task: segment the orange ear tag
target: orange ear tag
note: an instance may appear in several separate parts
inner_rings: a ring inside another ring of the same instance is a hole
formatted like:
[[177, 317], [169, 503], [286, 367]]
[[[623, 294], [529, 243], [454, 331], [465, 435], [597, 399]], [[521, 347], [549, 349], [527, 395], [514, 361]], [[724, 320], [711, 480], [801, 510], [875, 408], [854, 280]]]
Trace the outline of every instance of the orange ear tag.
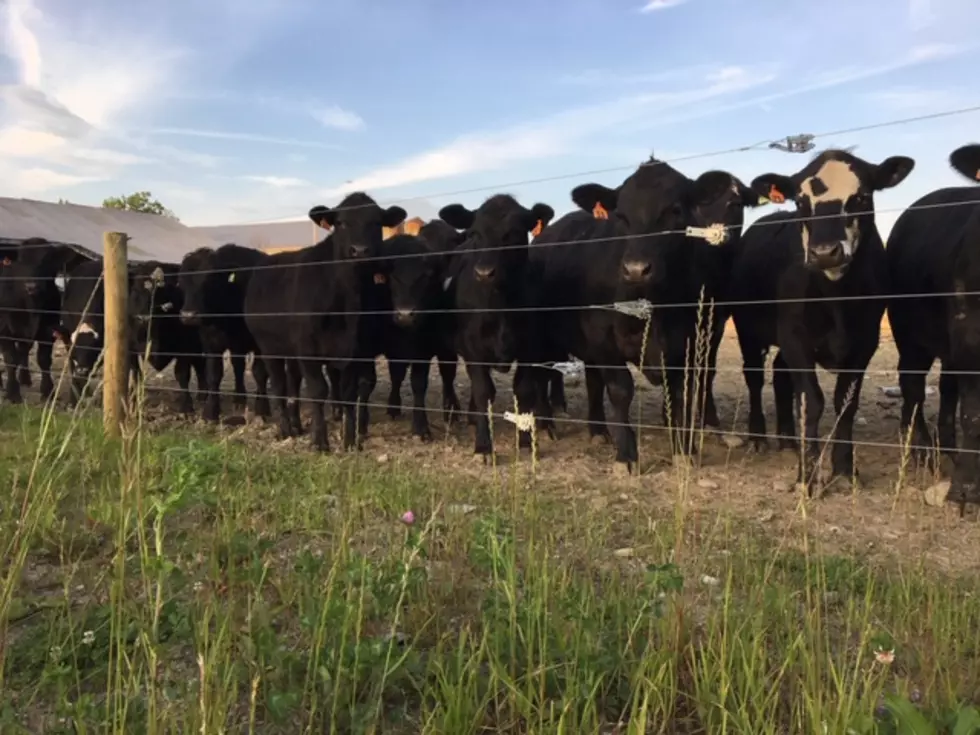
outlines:
[[531, 236], [536, 237], [540, 234], [543, 229], [543, 224], [541, 220], [538, 220], [535, 226], [531, 231]]
[[771, 186], [769, 192], [768, 197], [771, 202], [779, 204], [785, 202], [785, 198], [782, 193], [777, 190], [775, 186]]
[[375, 284], [382, 284], [386, 283], [386, 278], [384, 274], [380, 273], [375, 273], [373, 279]]
[[608, 213], [602, 204], [597, 202], [594, 207], [592, 211], [593, 215], [595, 219], [605, 220], [608, 219]]
[[[978, 170], [975, 176], [976, 180], [980, 181], [980, 170]], [[5, 264], [7, 262], [6, 258], [5, 260]]]

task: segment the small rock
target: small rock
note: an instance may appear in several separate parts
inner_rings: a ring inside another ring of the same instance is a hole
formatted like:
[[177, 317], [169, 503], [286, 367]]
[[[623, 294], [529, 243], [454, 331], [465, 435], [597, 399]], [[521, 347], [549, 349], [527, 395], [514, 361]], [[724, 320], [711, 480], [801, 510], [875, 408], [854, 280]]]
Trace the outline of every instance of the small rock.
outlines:
[[621, 493], [619, 496], [620, 501], [627, 502], [629, 501], [629, 495], [625, 493]]
[[775, 480], [772, 486], [774, 491], [779, 492], [790, 492], [793, 488], [792, 484], [786, 481], [782, 480]]
[[897, 386], [881, 386], [880, 391], [885, 395], [891, 398], [901, 398], [901, 388]]
[[701, 583], [706, 586], [715, 587], [719, 585], [721, 581], [717, 578], [709, 575], [702, 575], [701, 579]]
[[745, 445], [745, 440], [740, 436], [732, 434], [723, 434], [721, 438], [721, 443], [731, 449], [735, 449], [740, 448]]
[[455, 504], [447, 506], [447, 511], [448, 513], [464, 515], [474, 512], [477, 508], [476, 506], [467, 504]]
[[864, 427], [868, 425], [868, 422], [866, 418], [862, 417], [857, 417], [855, 421], [856, 425]]
[[631, 547], [624, 547], [614, 551], [614, 556], [621, 558], [632, 558], [635, 554], [635, 549]]
[[702, 478], [697, 482], [698, 487], [708, 490], [715, 490], [719, 489], [719, 484], [712, 480], [706, 478]]
[[377, 456], [377, 462], [380, 463], [386, 463], [390, 460], [388, 454], [381, 454]]
[[760, 515], [759, 520], [760, 522], [767, 523], [771, 521], [775, 516], [775, 512], [772, 510], [767, 510]]
[[606, 508], [608, 504], [608, 500], [602, 496], [597, 496], [590, 499], [589, 504], [591, 509], [596, 511], [600, 511]]
[[944, 504], [949, 493], [951, 485], [950, 481], [944, 480], [932, 486], [926, 490], [924, 495], [926, 504], [930, 506], [937, 507]]

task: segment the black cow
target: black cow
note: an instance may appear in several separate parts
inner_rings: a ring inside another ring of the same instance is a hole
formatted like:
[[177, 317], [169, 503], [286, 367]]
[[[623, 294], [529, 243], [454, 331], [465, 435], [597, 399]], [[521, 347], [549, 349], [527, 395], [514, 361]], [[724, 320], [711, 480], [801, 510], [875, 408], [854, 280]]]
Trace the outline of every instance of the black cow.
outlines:
[[192, 368], [197, 378], [199, 400], [206, 398], [206, 374], [205, 359], [198, 328], [184, 324], [177, 318], [183, 305], [183, 295], [178, 285], [179, 266], [167, 263], [150, 262], [137, 264], [134, 269], [129, 298], [129, 312], [132, 324], [130, 335], [131, 348], [137, 357], [146, 357], [150, 365], [159, 373], [174, 361], [174, 373], [179, 389], [177, 409], [184, 414], [193, 412], [193, 403], [189, 388]]
[[[710, 326], [707, 353], [696, 367], [700, 372], [696, 407], [703, 415], [703, 425], [716, 429], [721, 428], [713, 393], [717, 355], [731, 310], [727, 305], [725, 294], [736, 249], [742, 232], [745, 207], [754, 208], [767, 202], [735, 176], [724, 172], [708, 172], [730, 175], [731, 186], [715, 199], [699, 202], [693, 207], [692, 216], [699, 231], [692, 231], [691, 245], [696, 277], [705, 290], [699, 297], [705, 306], [701, 315], [701, 331], [705, 330]], [[555, 371], [550, 377], [549, 393], [551, 409], [562, 412], [566, 407], [562, 373]], [[593, 209], [593, 217], [607, 218], [611, 213], [601, 207]], [[579, 213], [575, 219], [586, 222]], [[697, 342], [704, 344], [701, 336]]]
[[388, 362], [391, 387], [388, 403], [388, 414], [394, 418], [400, 415], [401, 399], [399, 390], [410, 368], [413, 398], [412, 433], [427, 442], [431, 436], [425, 404], [431, 358], [436, 356], [442, 380], [444, 419], [448, 424], [461, 409], [454, 385], [457, 369], [457, 357], [452, 339], [453, 317], [451, 313], [452, 303], [448, 291], [450, 252], [463, 238], [448, 223], [438, 220], [424, 225], [417, 236], [397, 235], [383, 242], [381, 252], [390, 295], [391, 319], [386, 325], [383, 350]]
[[220, 417], [220, 387], [224, 374], [224, 352], [230, 352], [234, 381], [233, 406], [245, 409], [247, 394], [244, 379], [246, 354], [253, 353], [252, 375], [256, 382], [255, 414], [266, 419], [270, 414], [267, 392], [268, 375], [264, 361], [258, 358], [257, 345], [246, 323], [244, 312], [245, 295], [250, 281], [272, 257], [258, 250], [230, 243], [217, 248], [202, 247], [186, 255], [181, 262], [178, 280], [184, 298], [179, 319], [184, 325], [197, 327], [206, 362], [207, 395], [202, 418], [215, 423]]
[[[528, 342], [528, 313], [521, 312], [533, 304], [531, 283], [526, 269], [528, 257], [528, 234], [538, 232], [552, 220], [555, 211], [549, 206], [538, 202], [529, 210], [507, 193], [489, 197], [475, 212], [460, 204], [447, 205], [439, 211], [440, 218], [465, 234], [450, 269], [449, 289], [456, 312], [454, 333], [456, 353], [463, 358], [471, 384], [470, 411], [476, 414], [475, 453], [486, 456], [493, 452], [487, 411], [495, 396], [495, 388], [491, 374], [491, 366], [506, 374], [515, 360], [525, 362], [523, 352]], [[536, 403], [534, 382], [519, 380], [515, 374], [515, 390], [520, 412], [531, 412]], [[527, 435], [522, 431], [521, 442], [528, 442]], [[517, 372], [523, 374], [524, 369], [520, 364]]]
[[[960, 421], [963, 432], [963, 453], [956, 456], [950, 499], [975, 500], [980, 469], [980, 326], [980, 252], [980, 186], [944, 187], [919, 198], [898, 218], [890, 234], [886, 253], [893, 297], [888, 304], [889, 321], [899, 354], [898, 370], [903, 399], [901, 423], [904, 439], [912, 426], [911, 443], [919, 448], [914, 453], [918, 460], [932, 441], [923, 414], [926, 375], [937, 357], [942, 363], [938, 425], [938, 444], [944, 452], [956, 451], [955, 415], [958, 401], [962, 401]], [[961, 174], [974, 181], [980, 180], [980, 145], [966, 145], [950, 154], [950, 164]]]
[[246, 322], [262, 353], [270, 376], [272, 393], [280, 418], [280, 433], [284, 438], [294, 434], [294, 426], [283, 397], [293, 401], [296, 394], [287, 383], [284, 361], [287, 357], [299, 360], [313, 414], [311, 441], [315, 449], [326, 450], [329, 446], [323, 410], [329, 391], [322, 369], [324, 364], [339, 371], [340, 393], [345, 415], [343, 441], [345, 449], [353, 448], [367, 432], [369, 398], [377, 381], [374, 363], [370, 360], [382, 351], [381, 338], [383, 316], [375, 313], [379, 305], [373, 301], [379, 290], [374, 280], [379, 268], [376, 259], [380, 253], [383, 227], [395, 227], [405, 219], [406, 211], [397, 206], [382, 209], [369, 195], [359, 192], [348, 195], [336, 208], [315, 206], [308, 215], [316, 224], [334, 231], [315, 246], [297, 251], [270, 256], [269, 264], [279, 265], [254, 272], [245, 297]]
[[[704, 209], [715, 222], [714, 205], [732, 193], [733, 177], [726, 172], [710, 171], [692, 180], [664, 162], [651, 158], [614, 190], [592, 182], [573, 189], [572, 200], [584, 211], [567, 214], [544, 231], [531, 245], [532, 261], [540, 264], [542, 284], [540, 305], [550, 309], [535, 316], [535, 343], [539, 362], [563, 361], [573, 354], [585, 363], [590, 435], [607, 437], [602, 390], [607, 390], [615, 415], [612, 429], [617, 461], [629, 472], [637, 460], [636, 437], [628, 416], [635, 388], [626, 363], [639, 364], [652, 384], [665, 384], [665, 409], [669, 403], [674, 451], [685, 454], [690, 444], [679, 438], [693, 397], [685, 389], [683, 374], [697, 326], [697, 302], [707, 275], [698, 272], [702, 246], [687, 234], [687, 228], [711, 223], [698, 218]], [[648, 320], [600, 306], [645, 299], [656, 307]], [[545, 371], [537, 370], [539, 399], [544, 393]]]
[[888, 284], [888, 272], [882, 240], [875, 225], [873, 192], [899, 185], [914, 168], [914, 160], [896, 155], [876, 165], [841, 150], [826, 150], [791, 177], [768, 173], [753, 180], [752, 188], [773, 202], [796, 201], [797, 213], [782, 212], [764, 217], [748, 228], [739, 245], [732, 274], [731, 299], [736, 302], [765, 302], [733, 306], [733, 316], [743, 357], [745, 379], [750, 392], [749, 427], [756, 449], [768, 446], [761, 400], [764, 360], [770, 346], [777, 346], [773, 380], [780, 448], [794, 448], [795, 429], [792, 399], [795, 393], [798, 415], [805, 428], [806, 450], [800, 460], [797, 478], [812, 495], [817, 486], [818, 430], [825, 400], [814, 369], [818, 365], [838, 373], [834, 397], [835, 417], [832, 454], [833, 477], [855, 477], [852, 436], [864, 372], [877, 349]]
[[54, 340], [58, 324], [62, 298], [54, 279], [88, 258], [67, 246], [53, 245], [40, 238], [31, 238], [4, 253], [5, 264], [0, 273], [0, 344], [7, 372], [5, 398], [12, 403], [22, 402], [20, 386], [32, 384], [28, 364], [28, 357], [34, 341], [38, 346], [36, 358], [41, 374], [40, 393], [45, 401], [52, 395], [54, 386], [50, 373]]

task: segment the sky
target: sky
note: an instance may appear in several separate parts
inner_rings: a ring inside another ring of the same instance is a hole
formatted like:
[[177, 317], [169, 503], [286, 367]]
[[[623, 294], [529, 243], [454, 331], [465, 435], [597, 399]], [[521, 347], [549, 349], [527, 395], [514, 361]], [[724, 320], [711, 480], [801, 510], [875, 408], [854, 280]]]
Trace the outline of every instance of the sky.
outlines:
[[980, 3], [975, 0], [782, 0], [406, 0], [168, 0], [158, 3], [106, 0], [0, 0], [0, 195], [98, 205], [104, 198], [148, 189], [188, 225], [238, 224], [304, 218], [313, 204], [335, 205], [347, 191], [360, 190], [426, 219], [454, 200], [473, 207], [495, 192], [510, 191], [526, 205], [546, 201], [560, 214], [572, 209], [571, 188], [589, 180], [615, 186], [653, 152], [661, 160], [715, 153], [675, 164], [689, 176], [724, 168], [748, 181], [764, 172], [794, 173], [812, 156], [769, 150], [764, 143], [796, 134], [815, 134], [817, 148], [855, 146], [854, 153], [874, 162], [899, 153], [916, 158], [916, 169], [902, 185], [877, 197], [879, 227], [886, 235], [899, 210], [934, 187], [963, 183], [946, 163], [951, 149], [980, 139], [980, 111], [857, 132], [856, 127], [979, 105]]

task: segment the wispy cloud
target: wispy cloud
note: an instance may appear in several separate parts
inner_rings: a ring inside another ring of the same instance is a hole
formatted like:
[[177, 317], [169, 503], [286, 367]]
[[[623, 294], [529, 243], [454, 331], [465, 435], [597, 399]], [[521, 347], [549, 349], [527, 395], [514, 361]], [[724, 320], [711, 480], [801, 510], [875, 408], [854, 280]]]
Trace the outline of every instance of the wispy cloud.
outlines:
[[[929, 110], [951, 109], [963, 104], [967, 96], [960, 92], [949, 89], [935, 89], [907, 86], [898, 86], [894, 88], [872, 92], [867, 95], [867, 100], [870, 105], [896, 112], [905, 113]], [[978, 101], [975, 98], [970, 100], [973, 104]]]
[[640, 12], [644, 13], [648, 13], [663, 10], [684, 4], [688, 0], [650, 0], [640, 8]]
[[277, 188], [293, 188], [310, 186], [310, 183], [302, 179], [293, 177], [265, 176], [254, 175], [242, 177], [246, 180], [267, 185]]
[[282, 146], [336, 150], [340, 150], [341, 146], [322, 142], [249, 133], [215, 130], [188, 128], [154, 128], [142, 132], [155, 136], [173, 136], [257, 143]]
[[327, 127], [345, 131], [354, 131], [363, 129], [365, 126], [364, 120], [358, 115], [352, 111], [346, 110], [338, 106], [334, 105], [312, 111], [313, 117], [324, 126]]
[[724, 66], [705, 75], [698, 86], [677, 91], [634, 94], [598, 104], [572, 109], [544, 119], [493, 132], [482, 132], [461, 136], [448, 144], [410, 157], [394, 165], [382, 167], [321, 193], [325, 197], [334, 197], [353, 190], [377, 190], [501, 168], [505, 165], [560, 155], [591, 135], [649, 116], [750, 90], [770, 83], [775, 77], [771, 72]]

